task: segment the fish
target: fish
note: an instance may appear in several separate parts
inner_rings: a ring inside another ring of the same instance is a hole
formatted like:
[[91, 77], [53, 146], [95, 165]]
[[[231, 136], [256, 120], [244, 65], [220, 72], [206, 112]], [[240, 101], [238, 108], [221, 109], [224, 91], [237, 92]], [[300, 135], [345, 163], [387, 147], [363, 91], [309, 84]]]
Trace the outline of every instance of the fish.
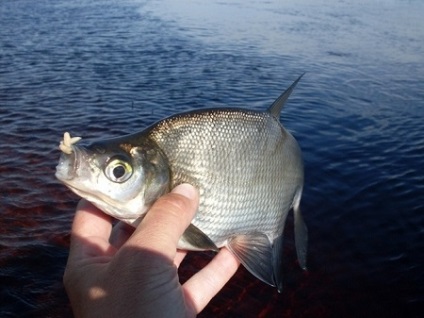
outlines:
[[306, 271], [308, 231], [299, 207], [304, 184], [304, 170], [301, 149], [294, 137], [280, 122], [280, 113], [285, 103], [301, 78], [303, 74], [271, 104], [267, 110], [262, 112], [238, 108], [215, 108], [190, 111], [173, 115], [135, 133], [115, 138], [95, 141], [87, 146], [81, 146], [79, 137], [72, 137], [66, 132], [59, 146], [62, 152], [56, 170], [56, 178], [78, 195], [88, 200], [104, 212], [119, 220], [136, 227], [156, 200], [179, 184], [190, 183], [199, 190], [199, 207], [193, 220], [178, 242], [178, 249], [195, 251], [208, 250], [216, 251], [226, 246], [250, 273], [262, 281], [282, 291], [283, 233], [288, 213], [292, 210], [294, 215], [295, 246], [300, 267]]

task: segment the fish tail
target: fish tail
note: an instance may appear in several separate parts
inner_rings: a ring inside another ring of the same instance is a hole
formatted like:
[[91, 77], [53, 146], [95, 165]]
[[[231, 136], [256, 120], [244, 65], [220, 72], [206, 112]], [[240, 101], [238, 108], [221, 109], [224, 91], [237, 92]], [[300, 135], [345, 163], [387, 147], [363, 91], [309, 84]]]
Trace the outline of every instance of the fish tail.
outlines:
[[307, 251], [308, 235], [308, 231], [301, 212], [300, 207], [300, 199], [302, 191], [301, 188], [297, 193], [294, 202], [293, 210], [294, 212], [294, 220], [295, 242], [296, 250], [299, 263], [300, 267], [305, 270], [307, 269], [306, 265]]

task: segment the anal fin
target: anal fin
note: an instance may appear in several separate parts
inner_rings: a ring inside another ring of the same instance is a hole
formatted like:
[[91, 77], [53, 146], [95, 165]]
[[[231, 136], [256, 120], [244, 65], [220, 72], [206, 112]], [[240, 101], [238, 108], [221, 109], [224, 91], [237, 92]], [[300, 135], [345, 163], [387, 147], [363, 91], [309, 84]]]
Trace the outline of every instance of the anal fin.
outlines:
[[178, 244], [178, 248], [190, 250], [209, 250], [218, 251], [219, 249], [211, 239], [202, 231], [194, 225], [190, 224], [181, 237]]
[[[272, 286], [277, 286], [280, 290], [279, 283], [276, 282], [274, 272], [276, 263], [281, 263], [281, 258], [275, 263], [273, 259], [273, 253], [275, 252], [269, 239], [264, 233], [258, 232], [245, 233], [247, 234], [235, 235], [228, 240], [227, 246], [232, 253], [237, 257], [247, 270], [259, 279]], [[282, 269], [276, 269], [280, 271]], [[276, 276], [281, 276], [280, 274]]]

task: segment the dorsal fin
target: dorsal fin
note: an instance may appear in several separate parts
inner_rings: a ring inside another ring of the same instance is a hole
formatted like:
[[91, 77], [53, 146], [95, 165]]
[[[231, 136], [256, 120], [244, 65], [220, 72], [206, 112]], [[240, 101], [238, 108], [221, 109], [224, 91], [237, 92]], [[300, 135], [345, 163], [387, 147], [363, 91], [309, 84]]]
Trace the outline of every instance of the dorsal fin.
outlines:
[[280, 95], [268, 109], [268, 112], [272, 115], [278, 118], [279, 118], [280, 114], [281, 111], [286, 101], [294, 89], [297, 84], [305, 73], [304, 73], [298, 77], [289, 88], [287, 88], [285, 92]]

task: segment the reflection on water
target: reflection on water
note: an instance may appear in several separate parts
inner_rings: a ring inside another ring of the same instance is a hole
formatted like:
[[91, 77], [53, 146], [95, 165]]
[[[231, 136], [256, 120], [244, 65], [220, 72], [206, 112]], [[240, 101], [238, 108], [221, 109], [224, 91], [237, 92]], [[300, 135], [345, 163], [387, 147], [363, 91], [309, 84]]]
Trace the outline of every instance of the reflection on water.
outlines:
[[415, 62], [422, 63], [423, 47], [421, 38], [424, 22], [421, 18], [423, 4], [419, 2], [395, 0], [376, 3], [372, 1], [333, 1], [317, 0], [281, 1], [277, 0], [261, 1], [210, 1], [206, 6], [202, 0], [186, 0], [178, 1], [166, 0], [149, 2], [147, 6], [140, 10], [151, 9], [154, 15], [165, 20], [178, 30], [208, 44], [243, 50], [257, 50], [263, 54], [300, 56], [305, 60], [317, 59], [330, 61], [336, 58], [347, 58], [351, 64], [364, 59], [369, 63], [385, 61], [397, 62], [400, 58], [403, 62]]
[[[306, 180], [302, 206], [310, 234], [309, 271], [304, 274], [295, 263], [291, 218], [286, 229], [283, 294], [279, 294], [242, 269], [200, 316], [207, 317], [416, 317], [423, 310], [423, 248], [424, 174], [424, 132], [422, 122], [424, 113], [422, 20], [423, 6], [422, 2], [394, 0], [375, 4], [333, 0], [331, 5], [323, 1], [304, 0], [295, 2], [259, 1], [218, 2], [182, 1], [120, 1], [40, 1], [0, 1], [0, 176], [1, 190], [0, 244], [1, 316], [63, 317], [72, 315], [60, 280], [67, 257], [70, 226], [77, 198], [54, 179], [54, 169], [60, 153], [56, 148], [64, 131], [90, 139], [116, 136], [138, 130], [170, 114], [190, 109], [223, 105], [264, 109], [301, 73], [307, 72], [283, 112], [282, 121], [298, 140], [304, 152]], [[212, 255], [205, 253], [191, 253], [181, 269], [182, 280], [206, 264]]]

